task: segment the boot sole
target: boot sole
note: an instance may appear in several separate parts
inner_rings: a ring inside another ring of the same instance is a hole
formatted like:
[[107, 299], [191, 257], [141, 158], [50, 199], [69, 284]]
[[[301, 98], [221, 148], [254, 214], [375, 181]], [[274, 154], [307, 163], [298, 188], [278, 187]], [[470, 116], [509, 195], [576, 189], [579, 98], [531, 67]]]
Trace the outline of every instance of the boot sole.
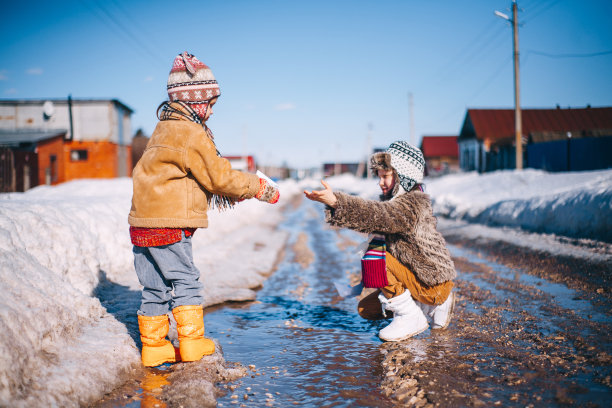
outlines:
[[425, 327], [415, 332], [400, 338], [394, 339], [386, 339], [382, 337], [379, 336], [380, 339], [386, 342], [396, 342], [408, 339], [409, 338], [413, 337], [425, 331], [430, 326], [426, 325], [425, 326]]
[[442, 330], [447, 328], [450, 324], [454, 311], [456, 297], [455, 299], [455, 293], [451, 291], [452, 301], [451, 306], [449, 311], [448, 318], [444, 325], [439, 327], [432, 327], [432, 330]]

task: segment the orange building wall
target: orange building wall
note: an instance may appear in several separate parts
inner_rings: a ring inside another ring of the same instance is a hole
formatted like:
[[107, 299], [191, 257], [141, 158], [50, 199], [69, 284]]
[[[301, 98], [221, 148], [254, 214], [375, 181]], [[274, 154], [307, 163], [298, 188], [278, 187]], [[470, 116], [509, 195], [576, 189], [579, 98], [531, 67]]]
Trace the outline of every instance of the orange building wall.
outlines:
[[127, 151], [127, 163], [128, 167], [127, 168], [127, 175], [128, 177], [132, 177], [132, 173], [134, 165], [135, 165], [132, 160], [132, 145], [126, 146], [127, 148], [126, 153]]
[[38, 161], [38, 184], [42, 185], [46, 184], [46, 179], [47, 169], [51, 170], [51, 155], [56, 155], [56, 175], [55, 180], [51, 180], [51, 184], [57, 184], [65, 181], [64, 172], [65, 157], [64, 156], [64, 145], [63, 136], [59, 136], [54, 138], [47, 140], [38, 143], [37, 147]]
[[[113, 178], [118, 177], [118, 145], [107, 141], [70, 141], [64, 143], [65, 177], [65, 181], [84, 178]], [[74, 160], [71, 156], [73, 150], [87, 150], [87, 160]], [[127, 155], [126, 159], [128, 168], [131, 169], [131, 151], [128, 147], [126, 151]]]

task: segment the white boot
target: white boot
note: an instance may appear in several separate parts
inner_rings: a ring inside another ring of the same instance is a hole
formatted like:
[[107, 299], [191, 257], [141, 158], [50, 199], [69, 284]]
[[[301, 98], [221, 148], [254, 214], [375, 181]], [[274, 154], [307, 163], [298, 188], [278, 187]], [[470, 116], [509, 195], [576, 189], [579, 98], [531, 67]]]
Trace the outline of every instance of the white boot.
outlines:
[[449, 325], [452, 318], [452, 314], [454, 309], [455, 297], [454, 292], [451, 292], [446, 300], [443, 304], [435, 306], [427, 305], [420, 302], [416, 302], [424, 314], [431, 318], [432, 322], [432, 329], [444, 329]]
[[378, 296], [383, 308], [383, 313], [385, 309], [393, 312], [393, 319], [391, 323], [380, 331], [379, 336], [383, 341], [400, 341], [418, 334], [422, 332], [428, 328], [427, 319], [421, 310], [414, 301], [409, 291], [405, 291], [404, 293], [388, 300], [381, 292]]

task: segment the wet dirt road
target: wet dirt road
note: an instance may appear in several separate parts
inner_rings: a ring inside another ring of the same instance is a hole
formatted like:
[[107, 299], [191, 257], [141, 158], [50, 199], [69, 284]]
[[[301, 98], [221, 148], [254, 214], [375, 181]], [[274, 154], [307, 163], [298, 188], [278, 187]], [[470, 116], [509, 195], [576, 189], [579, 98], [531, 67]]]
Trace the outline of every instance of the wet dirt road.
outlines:
[[[227, 395], [219, 399], [219, 405], [272, 406], [358, 406], [387, 407], [399, 405], [480, 406], [607, 406], [612, 395], [610, 379], [612, 344], [609, 334], [612, 328], [609, 289], [606, 277], [606, 265], [600, 265], [603, 282], [591, 281], [587, 290], [580, 290], [579, 278], [575, 289], [568, 288], [567, 282], [556, 283], [546, 279], [546, 270], [559, 271], [550, 261], [538, 269], [538, 276], [528, 274], [534, 262], [521, 269], [516, 258], [508, 265], [486, 259], [496, 251], [465, 247], [459, 238], [449, 244], [459, 275], [456, 284], [457, 302], [454, 321], [447, 330], [425, 332], [402, 343], [382, 343], [375, 334], [387, 323], [364, 321], [356, 313], [356, 299], [339, 299], [333, 284], [334, 280], [356, 283], [359, 273], [357, 247], [365, 238], [351, 231], [331, 229], [324, 224], [321, 205], [304, 200], [287, 212], [287, 218], [281, 227], [291, 232], [285, 256], [274, 275], [266, 282], [255, 303], [213, 311], [206, 316], [207, 330], [223, 344], [225, 358], [250, 367], [248, 376], [229, 385]], [[575, 268], [589, 266], [578, 263]]]
[[[455, 237], [448, 241], [457, 268], [455, 317], [447, 330], [437, 331], [428, 330], [411, 339], [398, 343], [382, 343], [375, 334], [387, 323], [362, 320], [356, 313], [357, 298], [342, 299], [337, 294], [333, 281], [356, 284], [359, 277], [359, 255], [355, 249], [366, 237], [347, 230], [332, 229], [324, 224], [322, 205], [305, 200], [296, 200], [295, 205], [287, 209], [286, 218], [280, 227], [290, 233], [285, 253], [274, 274], [266, 281], [255, 302], [222, 305], [205, 311], [206, 332], [222, 346], [225, 360], [242, 364], [247, 374], [233, 381], [218, 383], [217, 406], [393, 407], [398, 406], [608, 406], [611, 398], [612, 344], [610, 337], [612, 325], [609, 279], [610, 266], [555, 261], [505, 248], [469, 243]], [[179, 406], [179, 401], [164, 395], [166, 387], [157, 387], [157, 406]], [[559, 271], [566, 271], [569, 281], [560, 277]], [[120, 406], [112, 400], [103, 406]], [[580, 278], [589, 270], [588, 281]], [[138, 406], [138, 401], [131, 401], [130, 406]]]

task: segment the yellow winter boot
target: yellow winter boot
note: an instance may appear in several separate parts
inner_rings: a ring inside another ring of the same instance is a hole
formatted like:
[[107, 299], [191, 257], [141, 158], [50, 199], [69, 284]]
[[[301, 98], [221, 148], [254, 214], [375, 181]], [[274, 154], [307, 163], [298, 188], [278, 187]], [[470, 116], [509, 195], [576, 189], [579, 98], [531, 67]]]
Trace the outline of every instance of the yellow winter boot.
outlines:
[[172, 312], [177, 323], [177, 329], [179, 341], [180, 356], [182, 361], [195, 361], [199, 360], [205, 355], [210, 355], [214, 353], [215, 347], [213, 341], [204, 337], [203, 307], [199, 305], [188, 305], [176, 307]]
[[169, 319], [168, 315], [154, 316], [144, 316], [138, 315], [138, 321], [142, 344], [142, 351], [141, 356], [143, 365], [149, 367], [158, 366], [165, 363], [173, 363], [181, 360], [177, 349], [173, 346], [171, 342], [166, 339], [169, 329]]

